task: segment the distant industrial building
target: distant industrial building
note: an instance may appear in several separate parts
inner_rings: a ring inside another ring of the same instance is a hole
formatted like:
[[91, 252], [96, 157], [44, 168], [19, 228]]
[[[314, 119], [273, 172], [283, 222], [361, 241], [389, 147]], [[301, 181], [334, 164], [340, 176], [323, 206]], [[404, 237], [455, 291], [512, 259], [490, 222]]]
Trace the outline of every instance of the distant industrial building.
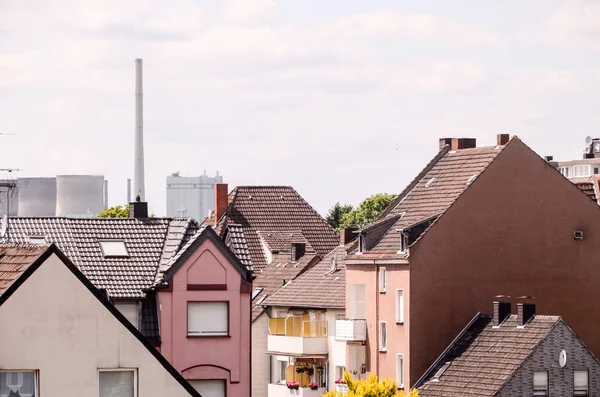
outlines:
[[4, 186], [0, 187], [0, 217], [8, 212], [9, 216], [30, 217], [51, 217], [55, 216], [81, 218], [97, 216], [107, 205], [108, 200], [107, 191], [108, 185], [103, 176], [85, 175], [60, 175], [55, 177], [41, 178], [33, 178], [25, 177], [12, 180], [3, 180], [1, 184], [14, 184], [12, 188]]
[[208, 177], [205, 170], [203, 175], [196, 177], [183, 177], [177, 172], [167, 177], [167, 217], [190, 217], [195, 219], [200, 222], [205, 219], [210, 210], [214, 209], [214, 185], [223, 182], [223, 178], [217, 170], [215, 177]]
[[[583, 151], [582, 159], [566, 161], [559, 161], [554, 164], [562, 175], [570, 179], [577, 178], [586, 178], [591, 176], [600, 174], [600, 138], [596, 138], [586, 137], [586, 145]], [[552, 156], [546, 160], [553, 161]]]

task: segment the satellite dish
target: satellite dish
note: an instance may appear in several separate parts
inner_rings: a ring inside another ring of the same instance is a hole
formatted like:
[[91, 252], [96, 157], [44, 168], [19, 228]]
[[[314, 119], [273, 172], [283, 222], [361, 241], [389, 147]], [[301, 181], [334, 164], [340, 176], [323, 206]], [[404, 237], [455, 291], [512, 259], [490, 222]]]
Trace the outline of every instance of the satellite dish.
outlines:
[[586, 146], [583, 152], [585, 154], [590, 153], [591, 149], [591, 146], [589, 145], [587, 146]]
[[5, 214], [2, 219], [2, 223], [0, 231], [0, 237], [4, 237], [6, 234], [8, 223], [8, 216], [9, 215]]
[[586, 145], [590, 145], [591, 144], [593, 139], [592, 138], [591, 136], [587, 136], [585, 142], [586, 140]]
[[565, 350], [562, 350], [559, 355], [559, 364], [562, 369], [566, 364], [567, 357], [566, 354]]

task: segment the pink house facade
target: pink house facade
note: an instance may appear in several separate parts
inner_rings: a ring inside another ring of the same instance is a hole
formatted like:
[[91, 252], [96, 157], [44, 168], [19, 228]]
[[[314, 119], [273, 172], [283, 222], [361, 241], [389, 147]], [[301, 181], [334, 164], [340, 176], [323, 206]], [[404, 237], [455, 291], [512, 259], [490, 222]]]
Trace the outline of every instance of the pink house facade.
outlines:
[[219, 396], [250, 396], [251, 384], [250, 374], [251, 308], [251, 273], [236, 257], [209, 227], [192, 239], [171, 262], [164, 274], [161, 287], [157, 288], [157, 300], [161, 339], [160, 352], [204, 397]]

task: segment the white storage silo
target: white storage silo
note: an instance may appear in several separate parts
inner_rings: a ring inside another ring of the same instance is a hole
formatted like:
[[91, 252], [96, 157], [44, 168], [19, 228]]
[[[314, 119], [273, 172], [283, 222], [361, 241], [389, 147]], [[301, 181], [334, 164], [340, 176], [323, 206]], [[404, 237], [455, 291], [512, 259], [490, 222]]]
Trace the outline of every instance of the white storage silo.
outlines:
[[58, 175], [56, 179], [56, 216], [71, 217], [94, 217], [102, 211], [104, 207], [104, 176], [82, 175]]

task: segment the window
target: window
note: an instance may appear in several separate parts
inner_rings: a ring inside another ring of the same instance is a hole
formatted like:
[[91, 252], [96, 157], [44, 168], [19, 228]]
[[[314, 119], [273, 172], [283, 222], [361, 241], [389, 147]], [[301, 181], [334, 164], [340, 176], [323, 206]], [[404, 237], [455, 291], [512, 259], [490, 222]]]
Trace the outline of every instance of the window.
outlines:
[[343, 379], [343, 374], [346, 369], [346, 367], [344, 366], [335, 366], [335, 378], [338, 379]]
[[135, 397], [137, 393], [136, 387], [137, 383], [135, 378], [136, 374], [136, 370], [127, 370], [121, 369], [115, 370], [103, 369], [99, 371], [99, 397]]
[[214, 379], [212, 380], [194, 380], [189, 382], [195, 390], [199, 392], [202, 397], [224, 397], [225, 395], [226, 385], [225, 380]]
[[559, 167], [558, 169], [561, 174], [567, 178], [571, 177], [570, 176], [570, 167]]
[[104, 257], [129, 257], [129, 256], [124, 240], [100, 240], [99, 243]]
[[16, 396], [25, 397], [33, 397], [37, 396], [37, 387], [36, 372], [32, 371], [23, 372], [13, 371], [0, 371], [0, 397]]
[[330, 271], [333, 272], [336, 270], [337, 270], [337, 266], [336, 257], [334, 256], [332, 256], [331, 261]]
[[366, 319], [366, 301], [365, 284], [349, 284], [348, 288], [349, 298], [349, 311], [348, 315], [350, 319]]
[[538, 372], [534, 372], [534, 376], [533, 381], [534, 385], [534, 389], [533, 396], [548, 396], [548, 371], [540, 371]]
[[398, 385], [399, 389], [404, 387], [404, 358], [403, 354], [398, 353], [400, 354], [396, 354], [396, 381]]
[[117, 310], [123, 314], [126, 319], [138, 329], [139, 329], [139, 307], [137, 301], [115, 301], [114, 305]]
[[188, 302], [188, 336], [226, 336], [229, 334], [228, 313], [228, 302]]
[[574, 396], [588, 396], [589, 380], [588, 370], [582, 370], [580, 371], [574, 371]]
[[288, 361], [278, 360], [278, 382], [281, 383], [286, 383], [286, 373], [288, 365]]
[[379, 352], [383, 352], [387, 351], [387, 323], [384, 321], [380, 321], [379, 324]]
[[590, 175], [590, 165], [575, 165], [573, 168], [573, 176], [576, 177], [585, 177]]
[[402, 229], [398, 229], [398, 231], [400, 235], [400, 248], [398, 252], [396, 253], [400, 254], [403, 254], [407, 252], [408, 246], [408, 237], [404, 230]]
[[254, 288], [251, 299], [254, 300], [256, 297], [257, 296], [262, 292], [263, 288], [259, 287], [260, 288]]
[[29, 236], [29, 243], [34, 244], [45, 244], [46, 242], [46, 240], [44, 236]]
[[596, 167], [594, 169], [594, 175], [596, 175], [600, 174], [600, 168]]
[[381, 266], [379, 276], [380, 274], [379, 285], [379, 292], [381, 293], [385, 293], [386, 291], [386, 268]]
[[396, 292], [396, 323], [401, 324], [405, 323], [404, 322], [404, 301], [403, 290], [401, 289], [397, 289]]

